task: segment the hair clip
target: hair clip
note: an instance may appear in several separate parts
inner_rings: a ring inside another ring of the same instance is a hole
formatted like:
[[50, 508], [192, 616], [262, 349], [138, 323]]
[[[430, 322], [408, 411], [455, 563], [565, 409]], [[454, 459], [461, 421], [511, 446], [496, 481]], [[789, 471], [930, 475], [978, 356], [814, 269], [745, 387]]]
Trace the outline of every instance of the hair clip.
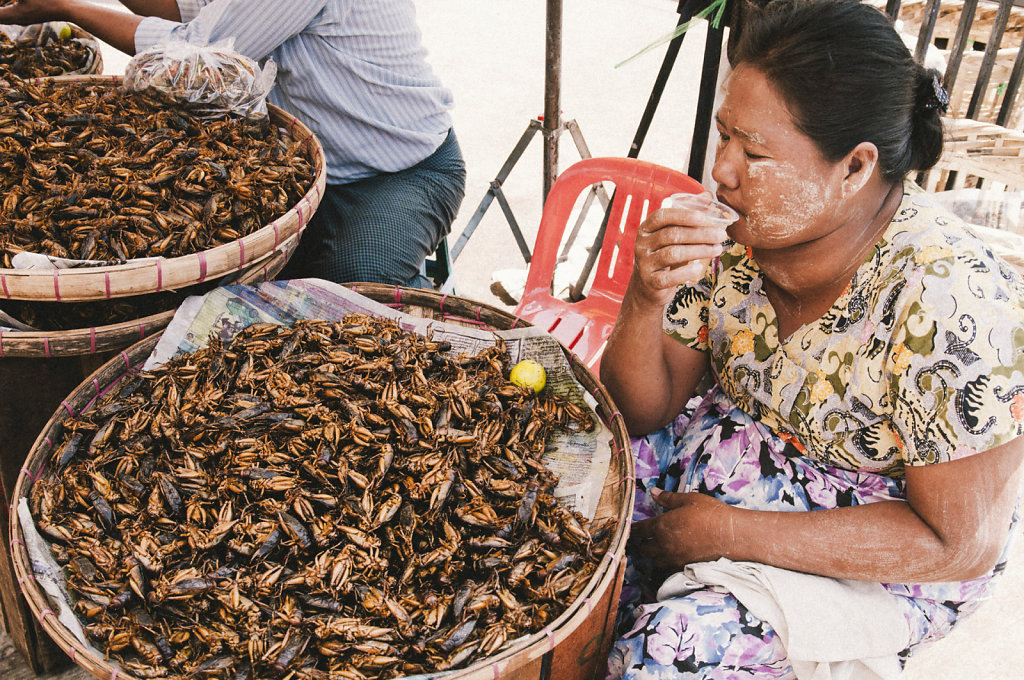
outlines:
[[932, 81], [932, 94], [924, 104], [924, 110], [939, 110], [941, 114], [945, 114], [948, 110], [950, 101], [948, 92], [942, 85], [937, 74], [933, 74]]

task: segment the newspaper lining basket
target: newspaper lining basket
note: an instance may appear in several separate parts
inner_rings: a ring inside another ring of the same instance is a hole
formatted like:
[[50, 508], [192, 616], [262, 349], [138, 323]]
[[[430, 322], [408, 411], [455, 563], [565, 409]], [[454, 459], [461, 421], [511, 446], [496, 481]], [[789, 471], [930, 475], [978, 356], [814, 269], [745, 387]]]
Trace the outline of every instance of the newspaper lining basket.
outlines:
[[[208, 250], [172, 258], [153, 258], [116, 265], [58, 270], [36, 270], [0, 269], [0, 297], [11, 299], [70, 301], [99, 300], [179, 289], [220, 277], [233, 271], [243, 271], [249, 265], [280, 247], [290, 237], [303, 231], [319, 205], [326, 183], [326, 171], [323, 148], [310, 130], [293, 116], [274, 106], [268, 105], [271, 121], [293, 140], [300, 142], [315, 170], [315, 176], [312, 186], [296, 205], [278, 219], [243, 237]], [[122, 79], [117, 76], [59, 76], [40, 80], [94, 82], [116, 86]]]
[[[137, 319], [99, 327], [83, 328], [62, 331], [8, 332], [0, 331], [0, 357], [42, 357], [92, 355], [122, 349], [165, 328], [176, 313], [176, 307]], [[284, 266], [290, 253], [297, 243], [298, 237], [293, 235], [282, 246], [250, 264], [236, 276], [231, 276], [231, 283], [252, 284], [273, 279]]]
[[[602, 676], [615, 618], [625, 563], [625, 545], [632, 511], [634, 491], [633, 457], [624, 423], [606, 390], [591, 371], [563, 348], [576, 378], [597, 403], [597, 414], [612, 432], [612, 458], [604, 483], [596, 518], [613, 518], [618, 523], [610, 546], [584, 591], [549, 626], [466, 668], [444, 675], [445, 680], [498, 680], [502, 678], [584, 680]], [[126, 375], [138, 370], [158, 342], [157, 334], [128, 348], [88, 377], [62, 404], [36, 440], [15, 485], [10, 515], [11, 557], [22, 592], [40, 625], [77, 664], [101, 680], [117, 677], [132, 680], [133, 675], [120, 671], [82, 644], [58, 620], [47, 597], [34, 577], [16, 507], [20, 499], [28, 496], [32, 483], [46, 473], [52, 449], [61, 437], [64, 418], [87, 410]], [[434, 292], [376, 284], [347, 284], [359, 293], [410, 314], [485, 329], [501, 330], [530, 325], [517, 317], [492, 306]]]

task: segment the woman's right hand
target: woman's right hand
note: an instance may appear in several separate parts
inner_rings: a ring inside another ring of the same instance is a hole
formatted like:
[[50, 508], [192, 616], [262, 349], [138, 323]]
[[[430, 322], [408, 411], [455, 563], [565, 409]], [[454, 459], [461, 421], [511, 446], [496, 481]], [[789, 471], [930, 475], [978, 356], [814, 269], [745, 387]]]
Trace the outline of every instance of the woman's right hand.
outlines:
[[679, 285], [697, 280], [703, 272], [707, 261], [721, 254], [723, 241], [727, 239], [726, 230], [708, 209], [714, 201], [713, 196], [708, 192], [695, 196], [690, 202], [693, 207], [673, 207], [657, 209], [639, 226], [635, 243], [634, 266], [630, 286], [635, 300], [661, 309], [670, 301]]
[[656, 209], [639, 226], [635, 242], [633, 271], [613, 330], [601, 360], [600, 376], [616, 402], [631, 434], [645, 434], [663, 426], [675, 416], [693, 393], [708, 368], [707, 353], [687, 346], [665, 335], [662, 329], [665, 307], [673, 298], [679, 285], [695, 281], [703, 274], [707, 260], [721, 255], [729, 220], [710, 192], [679, 200], [685, 206]]

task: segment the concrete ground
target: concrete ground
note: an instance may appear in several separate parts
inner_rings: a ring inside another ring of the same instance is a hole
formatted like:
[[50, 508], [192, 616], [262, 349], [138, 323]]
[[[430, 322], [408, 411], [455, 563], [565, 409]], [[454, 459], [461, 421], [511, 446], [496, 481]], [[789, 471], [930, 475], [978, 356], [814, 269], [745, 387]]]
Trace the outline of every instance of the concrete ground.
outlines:
[[[466, 197], [450, 238], [453, 245], [486, 193], [490, 184], [532, 119], [542, 114], [544, 98], [545, 8], [542, 2], [509, 2], [502, 0], [416, 0], [420, 21], [431, 64], [455, 94], [454, 124], [469, 168]], [[593, 155], [625, 156], [628, 150], [665, 50], [663, 46], [616, 70], [616, 64], [675, 27], [677, 3], [666, 0], [564, 0], [562, 71], [562, 117], [577, 121]], [[1024, 618], [1018, 603], [1024, 601], [1024, 542], [1018, 540], [1012, 561], [994, 597], [946, 639], [912, 657], [902, 677], [908, 680], [1024, 679], [1021, 658]], [[640, 157], [679, 169], [685, 169], [702, 55], [704, 30], [698, 26], [687, 38]], [[495, 271], [510, 289], [526, 268], [500, 208], [491, 206], [455, 264], [456, 293], [512, 310], [491, 288]], [[517, 220], [532, 245], [541, 210], [542, 160], [540, 135], [535, 137], [503, 187]], [[0, 636], [0, 678], [15, 680], [31, 677], [25, 665], [11, 652], [7, 636]], [[104, 54], [106, 73], [122, 73], [126, 57], [108, 49]], [[559, 145], [562, 168], [579, 158], [567, 135]], [[47, 676], [48, 680], [84, 680], [89, 675], [74, 667], [62, 673]], [[579, 262], [584, 256], [579, 248], [569, 262]], [[574, 271], [562, 278], [575, 281]]]

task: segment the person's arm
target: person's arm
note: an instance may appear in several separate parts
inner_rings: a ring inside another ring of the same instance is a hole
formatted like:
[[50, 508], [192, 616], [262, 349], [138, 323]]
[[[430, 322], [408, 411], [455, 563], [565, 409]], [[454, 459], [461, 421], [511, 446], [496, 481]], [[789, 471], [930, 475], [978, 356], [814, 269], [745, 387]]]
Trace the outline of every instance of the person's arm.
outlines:
[[175, 23], [149, 18], [136, 34], [137, 50], [143, 50], [167, 39], [176, 39], [199, 45], [212, 44], [231, 40], [236, 51], [255, 60], [262, 59], [284, 42], [304, 30], [326, 6], [327, 0], [289, 0], [285, 3], [278, 0], [213, 0], [203, 5], [196, 16], [185, 23]]
[[660, 492], [658, 502], [671, 509], [660, 516], [633, 524], [631, 540], [639, 541], [641, 553], [653, 558], [662, 568], [677, 569], [690, 562], [727, 558], [758, 562], [784, 568], [832, 577], [884, 582], [962, 581], [980, 576], [992, 569], [1008, 537], [1007, 532], [1024, 477], [1024, 438], [1019, 438], [989, 451], [948, 462], [906, 468], [907, 502], [886, 501], [851, 507], [805, 512], [771, 512], [735, 508], [704, 494]]
[[14, 4], [0, 9], [0, 23], [5, 24], [27, 25], [55, 21], [65, 21], [76, 24], [86, 31], [119, 50], [131, 54], [135, 53], [134, 34], [142, 19], [138, 16], [118, 10], [96, 5], [80, 0], [19, 0]]
[[121, 4], [135, 14], [144, 17], [156, 17], [176, 22], [181, 21], [181, 16], [177, 0], [119, 0]]
[[708, 366], [706, 353], [688, 347], [666, 335], [662, 329], [662, 317], [678, 286], [696, 280], [701, 274], [707, 260], [720, 254], [726, 236], [724, 228], [707, 226], [686, 226], [704, 224], [705, 217], [701, 211], [675, 208], [654, 211], [639, 227], [635, 245], [634, 268], [615, 326], [601, 359], [600, 378], [613, 398], [631, 434], [646, 434], [668, 423], [681, 409], [696, 387]]

